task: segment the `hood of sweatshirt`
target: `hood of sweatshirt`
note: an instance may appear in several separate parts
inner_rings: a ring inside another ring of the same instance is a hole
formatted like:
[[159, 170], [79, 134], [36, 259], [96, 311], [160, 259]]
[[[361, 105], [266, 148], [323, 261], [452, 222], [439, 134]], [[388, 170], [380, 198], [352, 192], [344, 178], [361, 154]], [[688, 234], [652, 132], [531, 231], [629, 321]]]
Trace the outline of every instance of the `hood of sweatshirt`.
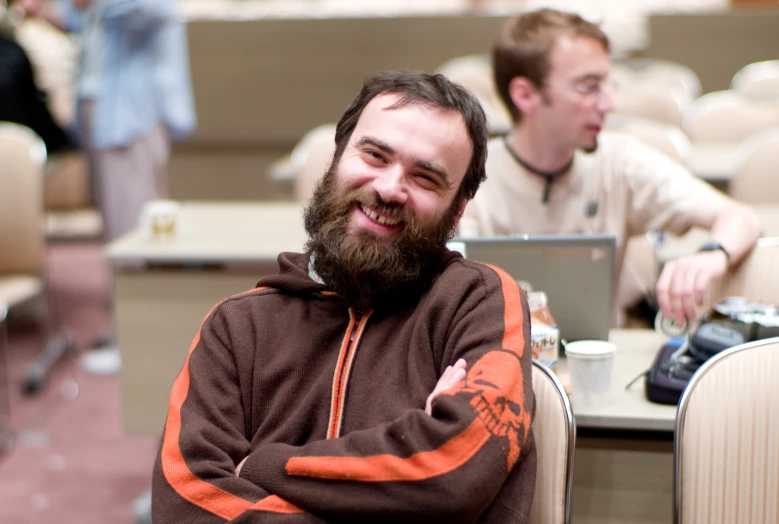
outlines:
[[[258, 282], [257, 287], [270, 287], [294, 294], [302, 295], [315, 294], [330, 291], [327, 285], [313, 280], [309, 273], [309, 253], [294, 253], [286, 252], [280, 254], [278, 258], [279, 270], [277, 274], [263, 278]], [[437, 277], [427, 285], [421, 285], [412, 293], [393, 297], [386, 301], [375, 301], [368, 305], [374, 308], [419, 300], [419, 297], [429, 289]], [[456, 260], [463, 257], [459, 252], [447, 251], [439, 275], [444, 271], [447, 266]], [[358, 304], [364, 308], [369, 304]]]

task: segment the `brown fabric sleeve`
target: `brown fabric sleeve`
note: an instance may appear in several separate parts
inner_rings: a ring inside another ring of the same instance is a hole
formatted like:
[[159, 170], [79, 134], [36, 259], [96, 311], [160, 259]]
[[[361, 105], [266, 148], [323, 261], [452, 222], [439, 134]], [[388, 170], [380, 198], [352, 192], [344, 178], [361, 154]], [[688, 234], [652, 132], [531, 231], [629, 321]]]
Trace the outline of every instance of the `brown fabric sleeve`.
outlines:
[[[470, 302], [464, 301], [444, 363], [452, 363], [463, 357], [469, 365], [465, 382], [437, 398], [433, 405], [433, 416], [428, 416], [420, 409], [412, 409], [394, 421], [338, 438], [297, 446], [274, 444], [261, 446], [252, 452], [241, 470], [241, 476], [300, 507], [331, 520], [348, 521], [396, 522], [400, 518], [409, 521], [475, 522], [491, 503], [522, 455], [533, 450], [531, 426], [534, 407], [529, 339], [529, 315], [526, 300], [512, 278], [497, 268], [483, 270], [484, 285]], [[513, 481], [523, 484], [531, 496], [535, 478], [535, 461], [523, 461], [523, 469]]]
[[[168, 414], [160, 449], [153, 472], [152, 493], [152, 513], [155, 524], [190, 522], [262, 522], [319, 523], [324, 522], [248, 481], [235, 477], [235, 466], [248, 451], [249, 443], [244, 434], [243, 412], [234, 400], [240, 398], [234, 361], [221, 333], [218, 306], [207, 316], [192, 343], [188, 357], [172, 388]], [[257, 293], [263, 290], [252, 290], [246, 293]]]

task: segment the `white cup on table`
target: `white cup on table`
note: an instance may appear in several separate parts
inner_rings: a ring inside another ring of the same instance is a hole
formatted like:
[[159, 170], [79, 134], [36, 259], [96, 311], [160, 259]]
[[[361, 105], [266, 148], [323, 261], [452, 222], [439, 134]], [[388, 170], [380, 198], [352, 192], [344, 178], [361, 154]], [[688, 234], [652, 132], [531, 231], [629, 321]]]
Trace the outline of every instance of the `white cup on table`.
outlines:
[[591, 408], [601, 406], [607, 403], [612, 379], [613, 358], [617, 348], [613, 343], [597, 340], [582, 340], [566, 343], [565, 348], [571, 387], [571, 399], [575, 408]]
[[145, 238], [155, 241], [170, 241], [176, 238], [178, 226], [178, 217], [181, 206], [180, 202], [172, 200], [154, 200], [145, 204], [141, 212], [140, 221], [140, 228]]

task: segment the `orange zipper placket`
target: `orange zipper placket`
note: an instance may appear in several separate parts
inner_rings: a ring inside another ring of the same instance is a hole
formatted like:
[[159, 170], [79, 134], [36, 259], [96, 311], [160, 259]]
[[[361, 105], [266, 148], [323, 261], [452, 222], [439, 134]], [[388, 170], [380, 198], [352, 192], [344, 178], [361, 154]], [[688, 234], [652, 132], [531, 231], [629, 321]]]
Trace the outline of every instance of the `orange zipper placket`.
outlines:
[[358, 345], [368, 319], [373, 310], [368, 310], [364, 313], [358, 312], [353, 308], [349, 308], [350, 322], [343, 340], [333, 380], [331, 400], [331, 406], [327, 438], [336, 438], [340, 436], [342, 418], [345, 401], [345, 395], [352, 366]]

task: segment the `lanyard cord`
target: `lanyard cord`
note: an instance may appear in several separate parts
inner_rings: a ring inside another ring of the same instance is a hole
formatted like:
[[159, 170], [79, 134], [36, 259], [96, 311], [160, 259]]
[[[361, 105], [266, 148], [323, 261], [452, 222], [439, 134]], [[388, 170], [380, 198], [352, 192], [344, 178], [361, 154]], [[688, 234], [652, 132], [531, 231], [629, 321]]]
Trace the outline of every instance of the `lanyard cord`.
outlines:
[[549, 199], [552, 182], [559, 176], [569, 171], [573, 163], [573, 158], [561, 168], [552, 172], [545, 172], [537, 169], [521, 159], [517, 153], [513, 149], [509, 143], [508, 134], [502, 138], [507, 150], [517, 163], [525, 169], [530, 172], [545, 179], [545, 183], [542, 201], [544, 204], [548, 203]]

